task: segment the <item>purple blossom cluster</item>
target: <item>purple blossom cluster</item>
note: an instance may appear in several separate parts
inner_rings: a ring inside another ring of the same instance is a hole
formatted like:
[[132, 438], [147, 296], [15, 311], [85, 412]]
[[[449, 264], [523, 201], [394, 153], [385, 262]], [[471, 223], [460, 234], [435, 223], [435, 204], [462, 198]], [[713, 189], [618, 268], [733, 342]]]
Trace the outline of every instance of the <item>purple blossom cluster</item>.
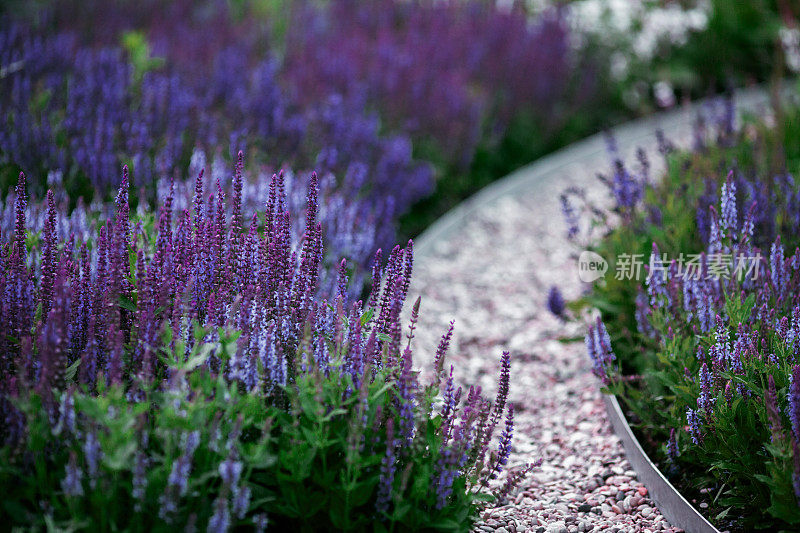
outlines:
[[[16, 191], [14, 231], [5, 233], [2, 261], [0, 324], [7, 333], [2, 340], [2, 392], [4, 404], [3, 441], [18, 435], [16, 412], [7, 402], [22, 389], [36, 390], [46, 398], [65, 386], [65, 369], [77, 363], [76, 381], [94, 390], [99, 376], [111, 384], [126, 384], [134, 398], [145, 385], [169, 378], [169, 370], [157, 355], [165, 326], [172, 332], [171, 348], [194, 345], [196, 328], [233, 328], [242, 331], [235, 355], [227, 362], [211, 356], [207, 365], [250, 390], [274, 392], [301, 370], [292, 355], [308, 327], [317, 333], [309, 349], [323, 370], [333, 363], [326, 358], [324, 338], [334, 336], [337, 327], [336, 310], [317, 296], [323, 259], [317, 176], [312, 175], [308, 191], [304, 225], [298, 240], [293, 233], [282, 174], [272, 176], [264, 213], [245, 220], [242, 214], [243, 157], [240, 152], [229, 202], [220, 185], [206, 192], [200, 173], [191, 206], [176, 214], [171, 207], [175, 195], [165, 197], [154, 235], [150, 236], [140, 224], [130, 224], [128, 171], [124, 171], [112, 218], [100, 227], [92, 241], [57, 236], [60, 214], [50, 192], [47, 198], [47, 214], [37, 254], [28, 246], [27, 197], [22, 173]], [[379, 252], [376, 258], [376, 283], [385, 287], [368, 305], [376, 314], [370, 337], [360, 340], [358, 332], [352, 335], [363, 345], [352, 349], [346, 365], [356, 378], [366, 362], [376, 359], [384, 343], [400, 346], [399, 316], [411, 276], [411, 247], [406, 250], [396, 247], [383, 268]], [[353, 315], [345, 317], [358, 330], [363, 305], [340, 292], [330, 300]], [[378, 340], [377, 335], [387, 335], [391, 340]]]
[[[391, 385], [389, 409], [379, 410], [374, 422], [386, 429], [372, 431], [378, 438], [353, 442], [356, 451], [369, 446], [383, 455], [374, 508], [380, 515], [393, 507], [401, 470], [429, 433], [418, 429], [433, 415], [442, 419], [432, 453], [436, 468], [430, 486], [439, 510], [450, 503], [466, 477], [468, 490], [484, 490], [508, 467], [514, 428], [514, 408], [508, 404], [511, 356], [503, 354], [497, 395], [493, 403], [482, 395], [480, 387], [471, 387], [466, 395], [442, 369], [452, 334], [452, 324], [439, 345], [432, 382], [421, 388], [413, 368], [411, 342], [418, 318], [419, 300], [415, 303], [406, 345], [400, 319], [413, 271], [413, 243], [394, 247], [386, 259], [380, 249], [374, 254], [370, 295], [365, 301], [349, 296], [347, 260], [326, 267], [320, 214], [325, 201], [319, 197], [320, 181], [315, 173], [310, 176], [299, 231], [294, 227], [286, 179], [282, 173], [271, 176], [263, 210], [244, 216], [245, 185], [244, 154], [239, 152], [229, 188], [217, 181], [209, 190], [201, 168], [188, 201], [182, 201], [172, 186], [162, 201], [154, 228], [131, 216], [129, 176], [125, 167], [111, 214], [88, 238], [59, 235], [62, 213], [49, 190], [45, 202], [46, 216], [38, 239], [31, 239], [25, 175], [21, 173], [14, 195], [14, 226], [3, 234], [0, 276], [0, 326], [6, 333], [0, 341], [0, 413], [0, 440], [8, 450], [24, 443], [27, 417], [15, 407], [18, 399], [33, 393], [39, 397], [56, 434], [76, 434], [76, 408], [71, 394], [78, 388], [92, 396], [112, 386], [121, 388], [127, 402], [139, 402], [156, 389], [167, 395], [180, 417], [182, 400], [191, 392], [179, 364], [190, 364], [197, 343], [211, 349], [199, 364], [216, 377], [281, 409], [286, 407], [286, 387], [309, 375], [341, 376], [348, 384], [346, 398], [359, 394], [361, 410], [370, 407], [366, 392], [379, 375]], [[213, 465], [222, 483], [215, 496], [208, 530], [223, 531], [249, 514], [253, 495], [242, 479], [243, 463], [235, 444], [236, 428], [226, 438], [211, 427], [208, 448], [224, 459]], [[202, 432], [188, 429], [179, 431], [176, 458], [169, 467], [163, 490], [158, 491], [158, 520], [178, 523], [194, 477]], [[101, 486], [105, 457], [100, 434], [80, 416], [81, 461], [73, 457], [65, 465], [60, 485], [66, 495], [76, 498]], [[131, 494], [134, 509], [143, 509], [149, 489], [147, 470], [151, 458], [138, 449], [132, 460]], [[232, 345], [221, 351], [219, 343], [228, 332], [237, 332]], [[330, 292], [320, 291], [325, 269], [334, 280]], [[443, 404], [439, 413], [431, 413], [441, 385]], [[516, 472], [505, 481], [509, 487], [522, 475]], [[136, 436], [146, 450], [147, 434]]]
[[572, 96], [583, 94], [592, 76], [582, 76], [575, 91], [568, 90], [576, 62], [571, 49], [568, 23], [563, 10], [553, 9], [533, 17], [517, 1], [504, 10], [483, 2], [420, 2], [338, 0], [323, 5], [307, 2], [298, 2], [293, 15], [294, 23], [309, 29], [287, 35], [286, 72], [302, 99], [317, 100], [329, 86], [349, 99], [364, 100], [379, 111], [389, 124], [418, 138], [434, 139], [451, 159], [468, 164], [484, 129], [501, 131], [515, 113], [528, 110], [537, 116], [557, 102], [568, 106]]
[[[344, 248], [353, 246], [352, 226], [368, 225], [377, 228], [369, 244], [358, 243], [362, 253], [346, 254], [361, 265], [363, 248], [388, 247], [394, 241], [396, 220], [416, 201], [433, 191], [433, 172], [431, 166], [414, 160], [408, 137], [382, 133], [377, 115], [365, 113], [358, 103], [343, 100], [330, 89], [317, 102], [300, 105], [280, 84], [279, 64], [268, 49], [256, 45], [260, 32], [233, 22], [229, 12], [219, 13], [217, 18], [190, 17], [193, 8], [185, 5], [170, 15], [178, 18], [168, 32], [162, 21], [139, 14], [157, 53], [162, 55], [163, 65], [140, 72], [127, 53], [109, 35], [96, 35], [56, 16], [58, 33], [36, 32], [28, 25], [4, 19], [0, 25], [3, 65], [19, 65], [0, 77], [0, 107], [7, 121], [0, 130], [0, 167], [23, 170], [28, 176], [56, 176], [73, 200], [93, 193], [88, 181], [101, 201], [116, 184], [118, 167], [127, 162], [132, 180], [141, 188], [180, 177], [196, 149], [221, 159], [249, 146], [252, 156], [301, 168], [316, 168], [339, 192], [346, 205], [332, 206], [328, 213], [341, 212], [340, 218], [330, 215], [329, 234]], [[175, 34], [223, 34], [215, 49], [202, 39], [175, 39]], [[111, 9], [110, 19], [117, 19], [117, 40], [122, 30], [141, 29], [119, 20], [122, 14]], [[33, 192], [42, 192], [41, 182], [30, 183]], [[153, 201], [153, 189], [141, 199]]]
[[[463, 405], [459, 406], [463, 392], [462, 388], [454, 385], [451, 366], [449, 374], [444, 379], [444, 402], [441, 410], [442, 426], [442, 452], [436, 466], [436, 471], [431, 483], [437, 498], [437, 509], [445, 507], [453, 490], [453, 483], [456, 478], [471, 473], [478, 477], [479, 488], [483, 489], [503, 471], [508, 461], [511, 450], [510, 444], [513, 436], [513, 405], [508, 403], [511, 358], [509, 353], [505, 352], [501, 360], [501, 370], [497, 394], [493, 403], [482, 396], [480, 387], [470, 387]], [[498, 448], [490, 451], [490, 445], [498, 425], [502, 420], [505, 412], [505, 427], [498, 439]], [[449, 332], [442, 339], [443, 344], [449, 342]]]

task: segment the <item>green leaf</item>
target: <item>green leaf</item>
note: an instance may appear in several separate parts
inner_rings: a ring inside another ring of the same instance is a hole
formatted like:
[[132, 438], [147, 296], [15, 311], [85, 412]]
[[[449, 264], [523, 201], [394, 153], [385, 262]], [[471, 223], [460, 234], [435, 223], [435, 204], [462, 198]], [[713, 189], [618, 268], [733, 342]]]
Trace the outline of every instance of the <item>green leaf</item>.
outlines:
[[82, 359], [78, 359], [74, 362], [66, 369], [64, 377], [66, 382], [70, 383], [74, 382], [75, 376], [80, 365]]

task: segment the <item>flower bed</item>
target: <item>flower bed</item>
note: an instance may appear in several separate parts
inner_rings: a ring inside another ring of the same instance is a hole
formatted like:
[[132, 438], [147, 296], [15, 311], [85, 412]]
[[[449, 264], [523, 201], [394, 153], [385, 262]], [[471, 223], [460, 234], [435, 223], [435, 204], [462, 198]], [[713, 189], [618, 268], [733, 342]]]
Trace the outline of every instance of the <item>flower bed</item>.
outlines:
[[[797, 484], [800, 475], [795, 406], [797, 402], [794, 338], [798, 255], [791, 255], [798, 234], [797, 189], [790, 172], [800, 164], [797, 151], [797, 107], [776, 111], [774, 129], [759, 122], [749, 122], [737, 132], [729, 112], [712, 126], [717, 135], [712, 144], [699, 124], [692, 152], [674, 152], [666, 141], [662, 146], [669, 170], [658, 184], [648, 181], [648, 164], [643, 158], [635, 172], [616, 159], [613, 174], [606, 180], [613, 194], [612, 216], [619, 222], [592, 249], [611, 262], [609, 276], [597, 284], [584, 302], [600, 309], [604, 318], [592, 323], [585, 342], [596, 372], [610, 392], [617, 393], [631, 412], [643, 446], [679, 488], [699, 505], [701, 512], [722, 529], [748, 530], [756, 525], [787, 529], [800, 520]], [[643, 258], [640, 277], [633, 275], [632, 259]], [[720, 262], [730, 261], [728, 277]]]
[[187, 527], [226, 532], [229, 528], [302, 527], [355, 530], [367, 528], [469, 530], [480, 503], [504, 497], [528, 469], [503, 475], [513, 435], [513, 407], [506, 404], [510, 372], [508, 354], [502, 358], [497, 399], [490, 401], [476, 387], [463, 394], [444, 364], [452, 330], [446, 333], [437, 349], [431, 383], [420, 383], [413, 370], [411, 346], [419, 302], [415, 303], [407, 335], [399, 320], [412, 274], [412, 244], [395, 248], [384, 262], [380, 250], [375, 254], [370, 297], [364, 301], [348, 298], [346, 262], [340, 262], [336, 287], [325, 297], [318, 295], [323, 251], [316, 175], [310, 178], [304, 220], [298, 239], [293, 233], [282, 175], [272, 176], [265, 209], [246, 222], [241, 209], [243, 157], [240, 153], [234, 175], [229, 217], [223, 194], [206, 198], [200, 178], [190, 208], [173, 218], [171, 195], [164, 199], [157, 223], [130, 216], [128, 175], [125, 170], [111, 216], [88, 239], [59, 238], [60, 213], [51, 191], [47, 193], [45, 227], [38, 233], [28, 231], [24, 175], [16, 186], [15, 229], [3, 233], [0, 320], [1, 329], [0, 432], [2, 510], [13, 526], [103, 530]]

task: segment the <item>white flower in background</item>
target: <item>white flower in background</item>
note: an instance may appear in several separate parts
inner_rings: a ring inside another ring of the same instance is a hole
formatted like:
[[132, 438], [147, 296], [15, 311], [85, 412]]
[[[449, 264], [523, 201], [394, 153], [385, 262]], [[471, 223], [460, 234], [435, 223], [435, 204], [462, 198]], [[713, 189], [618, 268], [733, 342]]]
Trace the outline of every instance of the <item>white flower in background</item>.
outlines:
[[800, 72], [800, 29], [784, 27], [779, 30], [779, 34], [785, 57], [786, 65], [788, 69], [795, 73]]
[[578, 36], [574, 45], [579, 46], [584, 44], [586, 35], [592, 36], [609, 45], [617, 47], [621, 45], [629, 47], [638, 59], [648, 61], [653, 58], [662, 43], [679, 46], [686, 43], [690, 33], [706, 29], [711, 6], [708, 0], [698, 0], [693, 7], [685, 9], [675, 2], [668, 3], [663, 7], [641, 0], [579, 0], [569, 4], [570, 12], [570, 25]]

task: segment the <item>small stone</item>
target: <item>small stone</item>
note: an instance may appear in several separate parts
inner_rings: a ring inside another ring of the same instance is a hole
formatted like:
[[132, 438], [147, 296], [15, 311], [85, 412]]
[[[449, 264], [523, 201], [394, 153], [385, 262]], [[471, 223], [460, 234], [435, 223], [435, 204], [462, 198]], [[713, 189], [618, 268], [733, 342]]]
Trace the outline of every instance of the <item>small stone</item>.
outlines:
[[648, 493], [647, 488], [643, 486], [640, 486], [638, 489], [637, 488], [638, 492], [642, 497], [646, 497]]
[[618, 491], [616, 494], [615, 498], [617, 502], [622, 501], [625, 497], [625, 493], [622, 491]]
[[616, 505], [612, 505], [611, 508], [614, 513], [619, 514], [623, 514], [623, 513], [622, 509], [618, 506]]
[[577, 510], [582, 513], [590, 512], [592, 509], [592, 505], [588, 504], [589, 503], [585, 503], [581, 505], [580, 505]]
[[643, 506], [645, 507], [640, 508], [639, 512], [643, 517], [648, 518], [651, 516], [653, 511], [652, 508], [648, 506]]
[[699, 505], [700, 508], [705, 509], [709, 507], [708, 503], [704, 502], [703, 502], [699, 504]]

